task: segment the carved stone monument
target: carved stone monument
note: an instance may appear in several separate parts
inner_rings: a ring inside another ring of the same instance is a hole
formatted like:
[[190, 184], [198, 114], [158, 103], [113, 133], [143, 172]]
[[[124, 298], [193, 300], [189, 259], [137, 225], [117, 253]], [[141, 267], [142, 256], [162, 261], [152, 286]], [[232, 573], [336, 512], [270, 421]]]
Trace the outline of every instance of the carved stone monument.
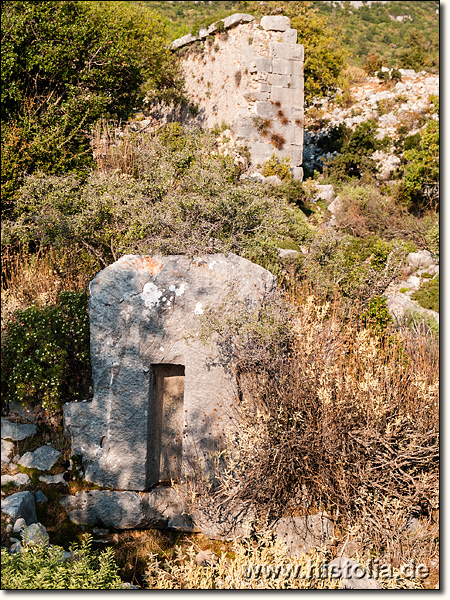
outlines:
[[72, 454], [82, 454], [86, 480], [105, 488], [120, 490], [150, 491], [184, 479], [189, 461], [207, 454], [225, 429], [236, 394], [232, 365], [225, 364], [215, 343], [206, 344], [200, 340], [198, 333], [201, 316], [208, 306], [219, 307], [223, 302], [240, 303], [250, 308], [277, 285], [274, 276], [263, 268], [235, 255], [216, 254], [193, 259], [182, 256], [125, 256], [99, 273], [91, 283], [89, 306], [91, 334], [91, 357], [95, 397], [90, 401], [66, 403], [64, 407], [65, 428], [72, 438]]

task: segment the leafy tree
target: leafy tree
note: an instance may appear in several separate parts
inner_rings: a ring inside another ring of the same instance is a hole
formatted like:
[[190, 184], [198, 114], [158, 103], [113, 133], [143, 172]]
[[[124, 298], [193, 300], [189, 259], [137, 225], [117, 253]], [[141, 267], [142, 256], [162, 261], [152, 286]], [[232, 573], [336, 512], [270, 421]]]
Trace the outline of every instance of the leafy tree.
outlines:
[[331, 29], [325, 16], [320, 16], [317, 9], [313, 7], [311, 1], [298, 1], [278, 2], [268, 1], [263, 3], [257, 2], [243, 2], [243, 8], [258, 15], [265, 14], [283, 14], [291, 18], [291, 26], [298, 30], [298, 43], [304, 45], [305, 52], [304, 73], [304, 85], [305, 101], [308, 105], [314, 97], [324, 96], [338, 88], [338, 79], [345, 65], [347, 54], [341, 45], [341, 37], [339, 29]]
[[25, 1], [2, 1], [1, 109], [2, 131], [2, 179], [4, 207], [8, 210], [13, 192], [19, 185], [23, 174], [38, 170], [55, 173], [82, 168], [91, 162], [89, 143], [89, 127], [102, 116], [121, 118], [147, 93], [152, 98], [174, 99], [181, 96], [181, 85], [174, 59], [168, 49], [164, 26], [160, 18], [146, 9], [123, 2]]

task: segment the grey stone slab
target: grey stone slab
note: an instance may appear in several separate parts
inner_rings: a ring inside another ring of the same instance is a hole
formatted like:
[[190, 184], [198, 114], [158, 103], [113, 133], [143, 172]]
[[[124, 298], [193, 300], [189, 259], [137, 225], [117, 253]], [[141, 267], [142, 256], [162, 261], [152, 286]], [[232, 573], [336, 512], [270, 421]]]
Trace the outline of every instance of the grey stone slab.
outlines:
[[61, 454], [61, 452], [49, 446], [42, 446], [34, 451], [25, 453], [17, 463], [28, 468], [34, 468], [40, 470], [49, 471], [58, 460]]
[[39, 477], [40, 481], [47, 484], [48, 485], [58, 485], [56, 484], [68, 485], [66, 480], [64, 478], [64, 473], [58, 473], [60, 474], [52, 475], [43, 475]]
[[2, 418], [1, 421], [1, 439], [9, 439], [15, 441], [20, 441], [29, 437], [36, 434], [37, 430], [36, 426], [32, 424], [26, 424], [14, 423]]
[[290, 517], [286, 517], [279, 520], [276, 524], [274, 530], [276, 537], [286, 545], [288, 556], [297, 556], [302, 553], [309, 552], [315, 548], [326, 546], [330, 544], [334, 531], [334, 527], [329, 517], [324, 514], [318, 514], [316, 515]]
[[176, 49], [182, 47], [191, 43], [197, 40], [198, 38], [189, 33], [181, 38], [175, 40], [171, 43], [171, 47], [172, 49]]
[[254, 62], [258, 71], [261, 71], [271, 73], [272, 71], [272, 59], [263, 57], [258, 57], [254, 59]]
[[271, 85], [277, 86], [280, 87], [287, 87], [290, 82], [291, 76], [289, 75], [283, 75], [271, 73], [268, 77], [267, 81]]
[[414, 268], [420, 268], [425, 269], [429, 267], [434, 266], [436, 262], [431, 253], [427, 250], [423, 250], [413, 253], [414, 252], [409, 253], [407, 259], [408, 265]]
[[263, 29], [271, 31], [285, 31], [290, 28], [290, 19], [285, 16], [263, 16], [260, 23]]
[[28, 491], [23, 491], [11, 495], [1, 500], [1, 511], [11, 517], [14, 522], [20, 517], [24, 518], [28, 525], [37, 522], [34, 495]]
[[317, 199], [321, 199], [331, 203], [334, 198], [334, 189], [333, 185], [329, 184], [330, 185], [318, 185], [316, 186], [316, 190], [317, 190], [315, 195]]

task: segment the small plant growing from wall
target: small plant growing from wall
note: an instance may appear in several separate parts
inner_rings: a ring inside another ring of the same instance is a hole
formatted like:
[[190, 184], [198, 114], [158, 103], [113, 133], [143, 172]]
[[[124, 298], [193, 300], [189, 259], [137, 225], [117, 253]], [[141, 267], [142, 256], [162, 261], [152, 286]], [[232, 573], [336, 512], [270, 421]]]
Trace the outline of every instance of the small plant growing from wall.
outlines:
[[272, 123], [270, 119], [263, 119], [263, 118], [259, 116], [252, 117], [256, 127], [256, 128], [260, 134], [264, 137], [267, 135], [271, 127]]
[[279, 134], [272, 134], [271, 139], [271, 143], [273, 146], [279, 150], [283, 149], [284, 145], [285, 145], [286, 141], [283, 135]]
[[239, 70], [235, 72], [234, 77], [235, 83], [237, 88], [238, 87], [239, 87], [241, 82], [242, 76], [242, 74], [240, 70]]
[[283, 125], [287, 125], [289, 123], [289, 119], [285, 116], [284, 112], [280, 109], [277, 114], [278, 117], [280, 121]]

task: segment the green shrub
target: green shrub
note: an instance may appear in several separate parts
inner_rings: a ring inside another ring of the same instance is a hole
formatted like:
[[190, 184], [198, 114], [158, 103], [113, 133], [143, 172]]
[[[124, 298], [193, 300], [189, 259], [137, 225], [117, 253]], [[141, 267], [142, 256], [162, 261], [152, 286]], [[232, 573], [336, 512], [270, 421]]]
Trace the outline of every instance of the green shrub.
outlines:
[[374, 151], [381, 148], [382, 144], [376, 137], [378, 127], [375, 120], [371, 119], [357, 125], [353, 132], [349, 136], [348, 132], [344, 131], [344, 140], [341, 147], [341, 154], [325, 164], [328, 177], [337, 181], [337, 182], [346, 181], [353, 178], [360, 178], [365, 174], [374, 174], [377, 170], [376, 164], [374, 160], [370, 158]]
[[439, 225], [439, 220], [437, 220], [431, 227], [428, 231], [425, 237], [428, 245], [428, 250], [433, 254], [439, 257], [440, 244], [439, 239], [440, 239], [439, 232], [440, 234]]
[[86, 293], [64, 292], [59, 295], [57, 304], [40, 307], [34, 306], [16, 312], [13, 319], [7, 324], [2, 336], [2, 395], [6, 402], [16, 401], [26, 406], [40, 404], [44, 409], [60, 408], [64, 402], [82, 399], [88, 393], [91, 380], [89, 346], [89, 324]]
[[385, 297], [377, 296], [372, 298], [368, 305], [367, 310], [362, 315], [362, 321], [365, 326], [370, 328], [379, 334], [384, 334], [389, 326], [392, 322], [392, 318], [386, 304], [387, 301]]
[[15, 202], [16, 221], [3, 222], [3, 243], [20, 240], [37, 244], [86, 249], [102, 268], [126, 253], [198, 254], [220, 252], [234, 252], [270, 269], [277, 269], [278, 259], [276, 243], [279, 238], [288, 236], [299, 242], [311, 233], [304, 214], [267, 187], [251, 182], [236, 182], [237, 171], [233, 158], [216, 155], [214, 135], [198, 132], [180, 133], [178, 126], [170, 126], [171, 133], [167, 128], [158, 136], [129, 137], [123, 154], [105, 158], [107, 174], [92, 173], [84, 182], [70, 174], [62, 177], [38, 175], [28, 177]]
[[414, 292], [411, 296], [412, 299], [417, 301], [423, 308], [427, 309], [432, 310], [439, 313], [439, 275], [432, 279], [424, 282], [417, 291]]
[[121, 589], [123, 585], [118, 573], [118, 568], [114, 561], [112, 548], [107, 548], [99, 553], [91, 549], [92, 537], [87, 535], [81, 544], [73, 544], [70, 549], [73, 555], [65, 560], [63, 555], [64, 549], [58, 546], [39, 546], [35, 548], [27, 548], [16, 554], [9, 554], [8, 549], [2, 548], [1, 553], [1, 562], [2, 588], [11, 590], [46, 589]]
[[283, 181], [292, 179], [292, 176], [290, 168], [290, 162], [289, 158], [285, 157], [280, 160], [274, 153], [270, 159], [264, 163], [262, 170], [262, 174], [266, 177], [271, 176], [277, 176]]

